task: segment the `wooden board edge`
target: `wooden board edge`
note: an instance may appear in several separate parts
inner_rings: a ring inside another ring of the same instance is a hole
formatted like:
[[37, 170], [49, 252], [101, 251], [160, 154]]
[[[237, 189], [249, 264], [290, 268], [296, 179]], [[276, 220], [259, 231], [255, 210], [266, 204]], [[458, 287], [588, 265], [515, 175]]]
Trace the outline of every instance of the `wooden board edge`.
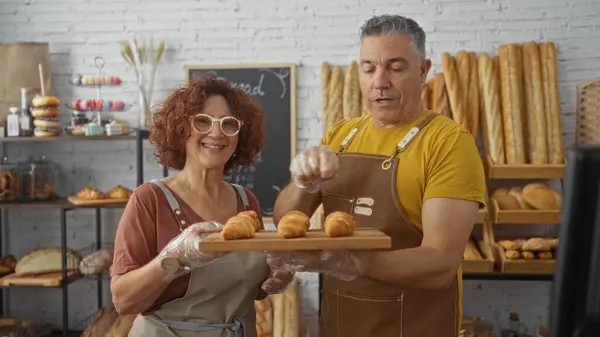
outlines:
[[125, 204], [130, 200], [128, 199], [108, 199], [88, 200], [80, 199], [75, 196], [71, 196], [67, 197], [67, 199], [71, 204], [76, 205], [85, 205], [106, 204], [113, 204], [121, 203]]

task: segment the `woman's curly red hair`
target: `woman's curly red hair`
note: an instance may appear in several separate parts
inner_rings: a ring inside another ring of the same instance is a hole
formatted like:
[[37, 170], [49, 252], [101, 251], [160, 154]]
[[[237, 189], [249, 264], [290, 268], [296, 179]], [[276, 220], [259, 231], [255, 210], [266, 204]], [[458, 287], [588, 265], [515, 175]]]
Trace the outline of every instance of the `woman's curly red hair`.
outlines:
[[186, 165], [186, 153], [185, 146], [191, 134], [192, 129], [189, 118], [203, 111], [205, 101], [211, 95], [220, 95], [226, 100], [234, 116], [243, 121], [235, 154], [225, 165], [225, 173], [234, 167], [247, 167], [254, 163], [262, 148], [264, 137], [263, 123], [264, 113], [260, 105], [241, 89], [230, 86], [228, 82], [212, 77], [200, 77], [176, 89], [166, 98], [162, 104], [156, 106], [153, 114], [149, 140], [155, 147], [154, 155], [161, 164], [171, 169], [180, 170]]

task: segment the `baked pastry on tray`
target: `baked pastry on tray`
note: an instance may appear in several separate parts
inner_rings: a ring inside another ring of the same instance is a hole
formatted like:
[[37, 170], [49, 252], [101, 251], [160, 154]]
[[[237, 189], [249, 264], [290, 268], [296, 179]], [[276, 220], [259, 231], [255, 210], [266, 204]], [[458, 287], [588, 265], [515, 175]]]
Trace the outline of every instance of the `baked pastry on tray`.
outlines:
[[290, 211], [283, 216], [279, 222], [277, 229], [278, 233], [281, 238], [291, 238], [302, 237], [306, 235], [306, 233], [310, 226], [310, 219], [307, 215], [302, 212], [298, 211]]
[[83, 188], [83, 189], [76, 193], [77, 198], [85, 200], [102, 200], [107, 198], [106, 194], [104, 193], [100, 190], [92, 187], [87, 186]]
[[111, 199], [129, 199], [132, 193], [132, 191], [120, 185], [117, 185], [111, 189], [106, 193], [108, 198]]

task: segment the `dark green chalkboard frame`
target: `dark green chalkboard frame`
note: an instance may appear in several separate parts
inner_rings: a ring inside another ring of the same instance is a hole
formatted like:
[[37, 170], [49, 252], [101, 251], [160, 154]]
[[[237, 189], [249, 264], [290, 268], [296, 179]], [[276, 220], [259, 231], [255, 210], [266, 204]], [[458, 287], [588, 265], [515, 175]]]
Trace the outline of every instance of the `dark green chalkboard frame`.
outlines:
[[[289, 181], [289, 164], [291, 160], [296, 154], [297, 141], [296, 86], [296, 65], [292, 63], [266, 63], [262, 64], [244, 64], [198, 65], [189, 65], [185, 66], [185, 70], [186, 84], [198, 74], [204, 74], [214, 72], [217, 76], [221, 76], [227, 79], [226, 73], [230, 73], [238, 71], [242, 72], [246, 72], [254, 70], [257, 72], [266, 71], [268, 73], [279, 72], [279, 74], [289, 74], [285, 82], [288, 86], [285, 103], [289, 107], [289, 111], [281, 111], [290, 115], [284, 119], [289, 120], [289, 133], [284, 140], [277, 141], [277, 137], [273, 142], [273, 127], [269, 128], [269, 117], [279, 112], [269, 109], [270, 102], [265, 101], [269, 99], [267, 96], [261, 104], [265, 110], [265, 132], [266, 136], [264, 149], [272, 148], [275, 143], [280, 144], [280, 142], [289, 143], [289, 151], [285, 151], [286, 155], [268, 158], [270, 164], [264, 163], [265, 164], [258, 163], [257, 170], [269, 170], [269, 176], [277, 182], [270, 185], [274, 185], [282, 189], [286, 186]], [[272, 209], [278, 192], [271, 191], [270, 187], [260, 186], [253, 188], [249, 186], [256, 195], [261, 205], [263, 218], [264, 222], [272, 222]], [[283, 137], [279, 134], [284, 129], [277, 129], [278, 139]], [[276, 98], [270, 98], [272, 100]]]

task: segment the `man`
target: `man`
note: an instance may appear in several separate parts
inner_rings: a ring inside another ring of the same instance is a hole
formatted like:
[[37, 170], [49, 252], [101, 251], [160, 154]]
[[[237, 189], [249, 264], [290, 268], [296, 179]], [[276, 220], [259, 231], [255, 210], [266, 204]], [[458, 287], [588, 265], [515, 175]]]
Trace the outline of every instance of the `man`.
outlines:
[[425, 109], [421, 102], [421, 89], [432, 64], [425, 54], [425, 33], [414, 20], [393, 14], [371, 17], [361, 28], [360, 65], [360, 86], [369, 108], [369, 116], [338, 122], [321, 141], [321, 146], [308, 148], [292, 160], [290, 168], [293, 180], [279, 195], [274, 210], [275, 224], [288, 211], [299, 210], [311, 215], [322, 202], [326, 216], [335, 210], [354, 214], [358, 226], [376, 227], [392, 238], [392, 250], [367, 252], [355, 251], [291, 252], [279, 255], [290, 268], [298, 271], [321, 272], [324, 276], [320, 337], [364, 337], [368, 336], [439, 337], [457, 336], [460, 328], [462, 283], [460, 265], [465, 247], [475, 222], [478, 209], [484, 206], [485, 183], [483, 167], [472, 135], [452, 120]]

